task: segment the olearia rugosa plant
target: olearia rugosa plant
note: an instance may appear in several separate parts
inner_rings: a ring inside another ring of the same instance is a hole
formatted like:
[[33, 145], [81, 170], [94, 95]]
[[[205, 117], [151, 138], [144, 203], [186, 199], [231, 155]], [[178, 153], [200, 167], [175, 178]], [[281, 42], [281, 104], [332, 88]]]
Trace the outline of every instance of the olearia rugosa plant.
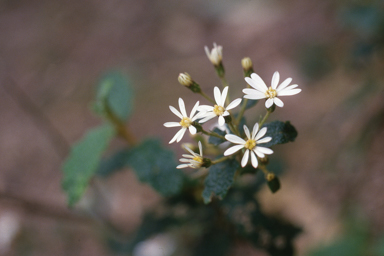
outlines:
[[[212, 99], [188, 73], [181, 73], [178, 78], [180, 84], [203, 97], [202, 101], [207, 101], [207, 105], [201, 105], [198, 100], [188, 114], [183, 98], [178, 98], [178, 109], [169, 105], [170, 110], [178, 117], [177, 121], [163, 123], [165, 127], [177, 127], [178, 130], [168, 143], [180, 142], [186, 133], [190, 133], [197, 144], [182, 144], [188, 154], [182, 154], [181, 163], [177, 165], [173, 152], [163, 146], [159, 140], [153, 138], [138, 142], [129, 130], [127, 124], [133, 105], [132, 91], [128, 81], [121, 73], [112, 73], [101, 79], [94, 110], [105, 119], [105, 124], [92, 130], [79, 142], [73, 148], [63, 167], [64, 172], [63, 189], [67, 192], [69, 205], [73, 206], [81, 197], [89, 184], [96, 179], [106, 178], [124, 167], [132, 169], [140, 181], [148, 184], [165, 198], [152, 210], [145, 214], [143, 221], [136, 234], [128, 237], [122, 236], [116, 240], [116, 234], [108, 237], [128, 254], [141, 255], [137, 253], [137, 246], [157, 234], [168, 234], [175, 242], [168, 255], [229, 255], [232, 247], [241, 241], [248, 242], [272, 255], [287, 256], [294, 255], [293, 239], [301, 231], [296, 227], [279, 219], [263, 213], [255, 195], [266, 182], [273, 193], [280, 189], [280, 182], [277, 176], [282, 168], [278, 160], [270, 161], [269, 156], [275, 152], [271, 148], [278, 144], [294, 141], [297, 135], [295, 128], [289, 122], [275, 121], [267, 123], [268, 118], [275, 109], [284, 105], [280, 97], [298, 94], [302, 90], [296, 85], [291, 85], [292, 79], [288, 78], [279, 84], [280, 73], [274, 72], [270, 87], [254, 72], [251, 58], [244, 58], [241, 62], [245, 79], [244, 97], [231, 100], [229, 96], [229, 90], [236, 87], [229, 86], [225, 76], [223, 61], [223, 47], [215, 44], [213, 50], [205, 46], [205, 51], [217, 74], [221, 83], [221, 90], [217, 85], [213, 89]], [[102, 157], [110, 142], [116, 135], [127, 142], [127, 146], [108, 158]], [[265, 113], [248, 125], [244, 115], [246, 111], [252, 111], [254, 106], [265, 98]], [[203, 128], [204, 124], [210, 120], [217, 121], [217, 126], [212, 129]], [[197, 169], [192, 172], [183, 172], [183, 168]]]

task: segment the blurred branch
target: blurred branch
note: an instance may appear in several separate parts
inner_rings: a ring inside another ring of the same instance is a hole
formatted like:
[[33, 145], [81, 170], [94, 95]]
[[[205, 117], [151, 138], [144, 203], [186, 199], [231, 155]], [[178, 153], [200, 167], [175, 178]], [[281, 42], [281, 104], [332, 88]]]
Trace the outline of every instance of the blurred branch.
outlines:
[[30, 115], [37, 126], [41, 127], [44, 132], [51, 142], [57, 154], [61, 157], [66, 156], [69, 150], [70, 146], [69, 144], [59, 130], [54, 126], [49, 118], [45, 115], [43, 110], [38, 106], [33, 101], [23, 89], [17, 85], [13, 78], [7, 75], [3, 86], [6, 91], [15, 101], [21, 108], [22, 110]]

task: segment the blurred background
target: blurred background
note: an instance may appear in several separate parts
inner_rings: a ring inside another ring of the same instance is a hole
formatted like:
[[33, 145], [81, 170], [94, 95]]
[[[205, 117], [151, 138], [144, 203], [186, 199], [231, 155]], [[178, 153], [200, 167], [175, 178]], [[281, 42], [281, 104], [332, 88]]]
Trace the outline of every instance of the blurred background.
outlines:
[[[307, 255], [321, 244], [329, 244], [341, 238], [349, 226], [363, 226], [364, 235], [375, 240], [384, 233], [384, 157], [384, 54], [384, 1], [350, 1], [316, 0], [266, 1], [256, 0], [222, 1], [128, 0], [78, 0], [54, 1], [0, 0], [0, 255], [114, 255], [104, 243], [97, 219], [86, 217], [82, 209], [91, 204], [99, 205], [98, 213], [129, 234], [139, 224], [143, 212], [161, 199], [150, 187], [139, 183], [129, 170], [117, 173], [107, 180], [100, 181], [102, 192], [90, 189], [75, 210], [68, 210], [65, 196], [61, 189], [61, 166], [71, 146], [90, 128], [100, 123], [100, 119], [90, 112], [90, 106], [95, 95], [95, 86], [101, 75], [110, 70], [119, 70], [127, 74], [135, 90], [135, 110], [129, 125], [136, 137], [159, 136], [166, 145], [176, 131], [164, 127], [163, 123], [175, 119], [168, 106], [176, 106], [178, 97], [185, 99], [188, 110], [200, 98], [184, 88], [177, 81], [179, 72], [188, 72], [207, 94], [212, 95], [213, 86], [220, 85], [214, 69], [204, 53], [204, 46], [212, 47], [213, 42], [223, 46], [224, 64], [233, 97], [240, 97], [245, 86], [240, 60], [247, 56], [252, 59], [255, 71], [269, 84], [274, 71], [279, 71], [282, 79], [292, 77], [302, 90], [301, 94], [283, 99], [286, 106], [274, 112], [270, 119], [290, 120], [299, 132], [296, 142], [280, 146], [274, 151], [286, 162], [286, 171], [282, 178], [282, 190], [272, 195], [267, 189], [260, 194], [259, 199], [266, 210], [302, 227], [303, 231], [296, 241], [298, 255]], [[240, 248], [234, 255], [266, 255], [251, 248]], [[115, 141], [110, 150], [118, 149], [124, 142]], [[180, 152], [180, 144], [171, 144], [170, 148]], [[260, 103], [258, 113], [264, 112]]]

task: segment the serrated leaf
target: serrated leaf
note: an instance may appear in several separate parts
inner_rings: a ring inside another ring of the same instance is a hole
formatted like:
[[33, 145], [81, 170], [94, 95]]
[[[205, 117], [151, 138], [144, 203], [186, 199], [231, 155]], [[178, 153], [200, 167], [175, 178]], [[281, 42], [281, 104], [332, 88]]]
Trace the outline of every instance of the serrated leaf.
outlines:
[[272, 137], [271, 141], [267, 143], [261, 144], [260, 145], [264, 147], [270, 147], [277, 144], [282, 144], [294, 141], [298, 134], [295, 128], [291, 125], [289, 121], [284, 122], [278, 121], [274, 121], [270, 123], [268, 123], [263, 125], [263, 127], [267, 127], [267, 132], [265, 136], [263, 137]]
[[[216, 146], [221, 144], [222, 143], [226, 141], [227, 140], [223, 139], [213, 136], [210, 136], [208, 140], [208, 143], [212, 144]], [[225, 136], [226, 132], [219, 129], [220, 128], [216, 128], [212, 131], [222, 136]]]
[[234, 175], [236, 171], [240, 166], [238, 162], [234, 159], [229, 159], [214, 165], [209, 169], [209, 173], [205, 180], [205, 186], [204, 190], [202, 194], [205, 204], [211, 202], [212, 196], [215, 195], [222, 199], [224, 198], [227, 192], [232, 185], [234, 180]]
[[115, 130], [113, 126], [106, 123], [105, 125], [92, 129], [79, 141], [72, 147], [70, 154], [64, 163], [63, 168], [63, 176], [62, 187], [67, 194], [69, 207], [71, 206], [79, 200], [85, 191], [91, 178], [95, 175], [96, 171], [102, 155], [111, 140], [115, 134]]
[[126, 164], [127, 159], [129, 154], [129, 149], [124, 149], [119, 151], [111, 156], [105, 159], [102, 159], [100, 163], [97, 171], [96, 174], [101, 177], [105, 178], [122, 169]]
[[177, 166], [173, 152], [164, 148], [157, 139], [148, 139], [140, 144], [140, 145], [132, 149], [127, 160], [127, 164], [133, 168], [139, 180], [142, 182], [150, 184], [156, 191], [165, 196], [171, 196], [179, 193], [183, 185], [184, 175], [182, 171], [175, 168]]
[[114, 71], [109, 73], [108, 73], [101, 78], [98, 84], [97, 100], [94, 109], [97, 113], [105, 115], [106, 114], [108, 107], [114, 115], [122, 121], [126, 121], [131, 113], [133, 108], [133, 90], [126, 76], [121, 73], [122, 72]]

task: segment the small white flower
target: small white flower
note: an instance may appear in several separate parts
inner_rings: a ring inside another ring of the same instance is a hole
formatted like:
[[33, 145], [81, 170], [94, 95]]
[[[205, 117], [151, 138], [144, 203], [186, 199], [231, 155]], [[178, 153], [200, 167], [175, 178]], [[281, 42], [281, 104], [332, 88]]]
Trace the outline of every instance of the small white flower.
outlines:
[[214, 48], [212, 48], [211, 53], [206, 45], [205, 48], [204, 47], [207, 56], [213, 65], [217, 66], [218, 65], [222, 62], [222, 46], [218, 46], [215, 42], [214, 44], [213, 42]]
[[296, 84], [288, 86], [291, 82], [293, 78], [288, 78], [283, 81], [278, 87], [278, 85], [280, 78], [279, 72], [276, 71], [273, 75], [271, 83], [271, 87], [268, 88], [262, 79], [255, 73], [251, 74], [251, 78], [247, 77], [246, 76], [245, 80], [248, 84], [254, 88], [253, 90], [252, 88], [242, 89], [245, 94], [244, 98], [255, 100], [266, 98], [268, 98], [265, 103], [266, 108], [270, 108], [274, 104], [280, 107], [284, 107], [284, 103], [276, 96], [286, 96], [298, 94], [302, 89], [294, 89], [299, 86]]
[[231, 155], [243, 148], [247, 149], [246, 150], [241, 161], [241, 167], [245, 167], [248, 161], [250, 154], [251, 156], [251, 162], [253, 167], [257, 169], [258, 161], [256, 155], [261, 158], [265, 158], [265, 154], [271, 154], [274, 152], [270, 149], [265, 147], [256, 146], [260, 143], [265, 143], [271, 141], [271, 137], [261, 138], [267, 133], [267, 129], [268, 128], [264, 127], [258, 131], [259, 127], [259, 123], [255, 123], [252, 133], [250, 135], [249, 129], [244, 124], [244, 131], [247, 137], [247, 141], [233, 134], [229, 134], [225, 135], [226, 140], [238, 145], [229, 148], [224, 152], [224, 156]]
[[203, 154], [201, 142], [199, 141], [198, 143], [200, 155], [194, 152], [189, 148], [188, 147], [184, 147], [187, 151], [191, 153], [191, 155], [185, 154], [181, 155], [186, 158], [183, 158], [179, 159], [180, 162], [188, 163], [190, 164], [181, 164], [177, 166], [178, 169], [190, 167], [196, 169], [201, 167], [203, 163]]
[[199, 106], [198, 109], [201, 113], [200, 118], [204, 118], [198, 122], [203, 123], [217, 116], [219, 117], [218, 122], [219, 126], [224, 126], [225, 122], [224, 116], [228, 116], [229, 114], [228, 110], [230, 110], [236, 107], [241, 103], [242, 99], [240, 98], [236, 99], [230, 103], [227, 107], [224, 107], [224, 103], [225, 103], [228, 91], [228, 86], [224, 88], [222, 93], [220, 93], [220, 89], [217, 87], [214, 88], [214, 96], [216, 103], [214, 106], [204, 105]]
[[189, 118], [187, 115], [184, 102], [180, 97], [178, 101], [179, 104], [180, 112], [175, 108], [173, 106], [169, 106], [170, 110], [177, 116], [182, 120], [179, 122], [168, 122], [164, 123], [165, 128], [166, 127], [177, 127], [181, 126], [182, 127], [176, 134], [169, 143], [170, 144], [174, 142], [175, 141], [179, 142], [182, 138], [183, 137], [186, 130], [189, 129], [189, 131], [192, 135], [196, 134], [196, 128], [191, 124], [200, 116], [195, 114], [199, 105], [199, 101], [196, 103], [191, 112]]

